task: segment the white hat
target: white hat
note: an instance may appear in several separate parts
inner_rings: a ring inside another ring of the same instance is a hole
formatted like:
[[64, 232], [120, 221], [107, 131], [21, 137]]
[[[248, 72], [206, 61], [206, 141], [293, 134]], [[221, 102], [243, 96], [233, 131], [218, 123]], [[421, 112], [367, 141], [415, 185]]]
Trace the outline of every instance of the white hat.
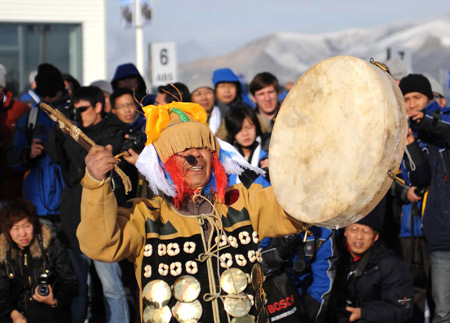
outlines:
[[37, 74], [37, 70], [32, 70], [29, 74], [29, 84], [33, 84], [31, 83], [35, 82], [35, 78]]
[[187, 85], [189, 90], [191, 94], [195, 91], [200, 88], [206, 87], [212, 89], [213, 89], [213, 85], [210, 78], [204, 76], [199, 74], [194, 74], [188, 82]]
[[0, 66], [0, 87], [4, 88], [6, 85], [6, 80], [5, 76], [7, 73], [6, 69], [1, 63]]
[[442, 85], [433, 77], [429, 74], [427, 73], [422, 74], [428, 79], [431, 85], [432, 91], [433, 92], [439, 94], [443, 96], [444, 91]]
[[108, 82], [104, 80], [98, 80], [91, 83], [90, 86], [93, 86], [99, 88], [104, 92], [109, 93], [107, 94], [112, 94], [113, 90], [111, 84]]

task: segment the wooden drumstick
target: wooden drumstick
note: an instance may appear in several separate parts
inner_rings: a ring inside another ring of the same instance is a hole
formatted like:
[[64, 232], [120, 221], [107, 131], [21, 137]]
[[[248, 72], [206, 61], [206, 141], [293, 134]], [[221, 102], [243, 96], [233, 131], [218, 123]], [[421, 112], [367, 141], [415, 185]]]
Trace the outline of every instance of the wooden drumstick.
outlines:
[[[40, 106], [48, 115], [51, 119], [57, 123], [59, 127], [62, 131], [70, 136], [86, 150], [89, 151], [91, 147], [95, 145], [95, 142], [91, 139], [78, 127], [61, 112], [53, 108], [49, 105], [41, 101]], [[124, 184], [125, 194], [128, 194], [132, 187], [131, 182], [128, 176], [116, 165], [115, 165], [114, 169], [121, 178]]]

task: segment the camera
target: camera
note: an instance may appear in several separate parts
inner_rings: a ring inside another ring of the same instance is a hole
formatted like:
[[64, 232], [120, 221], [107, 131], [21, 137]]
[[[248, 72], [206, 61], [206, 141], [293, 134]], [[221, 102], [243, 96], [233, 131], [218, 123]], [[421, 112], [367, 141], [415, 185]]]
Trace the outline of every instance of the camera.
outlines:
[[349, 297], [347, 297], [346, 302], [339, 307], [338, 307], [335, 313], [335, 316], [336, 322], [341, 323], [350, 323], [349, 318], [350, 320], [351, 313], [346, 310], [347, 305], [348, 306], [353, 307], [361, 307], [361, 304], [359, 300], [355, 298]]
[[139, 131], [134, 131], [130, 129], [129, 130], [124, 132], [123, 135], [128, 135], [128, 139], [123, 142], [120, 148], [120, 152], [127, 151], [132, 148], [135, 152], [139, 153], [144, 149], [145, 145], [147, 139], [145, 134], [143, 132]]
[[419, 197], [423, 197], [426, 191], [426, 188], [416, 188], [415, 190], [414, 188], [414, 193]]
[[51, 280], [51, 278], [52, 276], [46, 273], [42, 273], [39, 278], [38, 280], [37, 289], [38, 294], [42, 296], [46, 296], [49, 295], [50, 292], [49, 287]]

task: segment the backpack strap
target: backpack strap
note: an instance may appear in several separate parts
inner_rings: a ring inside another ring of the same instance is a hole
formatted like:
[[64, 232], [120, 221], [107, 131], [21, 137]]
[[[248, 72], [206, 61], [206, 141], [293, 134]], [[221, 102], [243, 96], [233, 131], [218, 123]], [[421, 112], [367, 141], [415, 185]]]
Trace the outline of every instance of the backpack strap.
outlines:
[[30, 109], [28, 116], [27, 129], [27, 138], [30, 143], [32, 139], [34, 134], [34, 129], [35, 129], [39, 113], [40, 108], [37, 106], [35, 107]]

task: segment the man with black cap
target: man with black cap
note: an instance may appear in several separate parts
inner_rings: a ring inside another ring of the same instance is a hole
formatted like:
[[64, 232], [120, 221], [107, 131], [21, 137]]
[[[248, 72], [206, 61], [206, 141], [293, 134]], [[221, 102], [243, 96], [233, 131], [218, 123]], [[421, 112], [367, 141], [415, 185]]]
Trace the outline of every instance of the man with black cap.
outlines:
[[[414, 154], [411, 154], [411, 158], [414, 162], [414, 167], [410, 167], [409, 176], [413, 185], [419, 187], [429, 187], [426, 196], [426, 202], [423, 213], [423, 228], [427, 241], [430, 258], [432, 289], [432, 295], [435, 306], [433, 322], [450, 322], [450, 273], [448, 269], [450, 264], [450, 219], [448, 215], [450, 211], [450, 184], [448, 180], [448, 171], [450, 167], [450, 155], [447, 142], [450, 138], [450, 114], [445, 108], [441, 108], [434, 97], [430, 83], [423, 75], [411, 74], [402, 79], [399, 86], [404, 96], [408, 115], [410, 119], [410, 129], [407, 141], [407, 151], [413, 151], [408, 148], [415, 145]], [[415, 193], [412, 198], [421, 199]]]
[[412, 313], [412, 280], [406, 264], [396, 256], [394, 252], [384, 246], [379, 238], [382, 227], [385, 207], [385, 200], [383, 200], [371, 213], [361, 220], [346, 227], [344, 232], [345, 242], [342, 246], [338, 261], [336, 278], [332, 293], [330, 317], [331, 322], [369, 322], [392, 323], [406, 322]]
[[406, 185], [402, 186], [395, 184], [397, 195], [401, 204], [401, 222], [400, 235], [402, 255], [403, 260], [409, 264], [413, 276], [414, 294], [414, 312], [411, 322], [423, 322], [427, 299], [432, 297], [427, 297], [428, 283], [428, 279], [430, 270], [429, 253], [422, 228], [423, 195], [430, 181], [423, 182], [417, 181], [417, 178], [410, 173], [411, 169], [423, 169], [428, 170], [429, 168], [426, 158], [422, 152], [422, 148], [418, 141], [413, 138], [417, 135], [417, 123], [423, 119], [423, 110], [432, 99], [433, 95], [428, 81], [424, 76], [417, 74], [411, 74], [401, 80], [400, 86], [403, 92], [407, 108], [407, 113], [410, 118], [410, 129], [406, 144], [404, 159], [401, 165], [402, 177]]
[[[45, 221], [52, 228], [59, 212], [59, 207], [63, 182], [59, 165], [53, 162], [45, 152], [44, 145], [50, 130], [54, 125], [54, 122], [37, 106], [33, 108], [17, 122], [16, 130], [13, 141], [13, 150], [9, 152], [8, 161], [9, 165], [14, 169], [20, 171], [29, 171], [23, 182], [23, 188], [24, 198], [31, 201], [35, 206], [40, 219]], [[50, 64], [45, 63], [39, 65], [37, 74], [35, 78], [36, 82], [36, 87], [35, 91], [40, 97], [42, 101], [51, 105], [60, 110], [64, 110], [68, 108], [69, 104], [69, 98], [61, 73], [57, 68]]]

